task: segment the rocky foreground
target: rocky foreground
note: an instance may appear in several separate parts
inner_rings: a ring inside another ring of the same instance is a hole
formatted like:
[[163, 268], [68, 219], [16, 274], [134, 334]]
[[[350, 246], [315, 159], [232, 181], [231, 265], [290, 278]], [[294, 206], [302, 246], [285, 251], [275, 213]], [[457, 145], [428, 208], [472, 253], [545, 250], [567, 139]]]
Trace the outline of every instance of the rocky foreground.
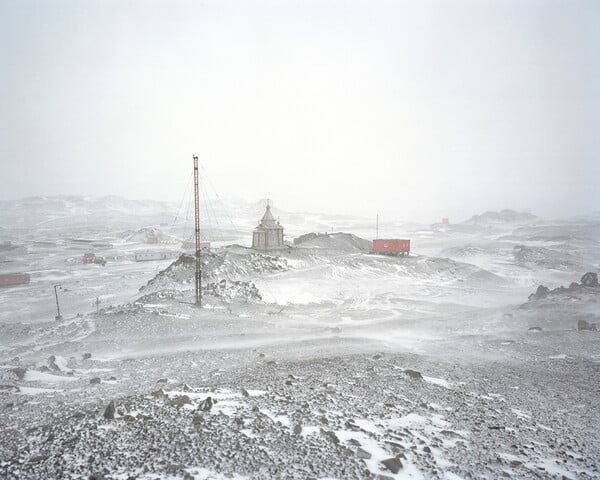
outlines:
[[[200, 478], [384, 479], [393, 478], [550, 478], [583, 479], [600, 478], [600, 408], [597, 401], [600, 391], [600, 369], [597, 332], [569, 332], [551, 337], [545, 332], [508, 341], [464, 339], [452, 350], [436, 356], [384, 353], [327, 355], [328, 346], [318, 353], [287, 355], [281, 350], [198, 352], [159, 357], [104, 361], [81, 357], [56, 366], [53, 376], [88, 373], [69, 381], [69, 391], [36, 392], [16, 378], [13, 389], [2, 392], [0, 428], [0, 477], [9, 479], [42, 478]], [[548, 356], [559, 337], [564, 349], [578, 350], [573, 356]], [[511, 360], [512, 351], [531, 352], [527, 362]], [[476, 363], [466, 354], [472, 344]]]

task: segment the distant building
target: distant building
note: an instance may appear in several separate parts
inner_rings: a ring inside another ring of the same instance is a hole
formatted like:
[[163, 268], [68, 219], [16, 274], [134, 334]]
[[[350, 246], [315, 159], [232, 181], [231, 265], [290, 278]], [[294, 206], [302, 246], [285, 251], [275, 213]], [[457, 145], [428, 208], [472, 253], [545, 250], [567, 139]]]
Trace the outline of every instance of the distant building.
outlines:
[[444, 225], [449, 225], [449, 218], [445, 217], [443, 219], [442, 217], [442, 222], [440, 222]]
[[270, 210], [270, 205], [267, 203], [265, 214], [263, 216], [257, 227], [253, 230], [253, 237], [252, 248], [259, 250], [274, 250], [284, 248], [283, 237], [283, 228], [278, 221], [275, 220]]

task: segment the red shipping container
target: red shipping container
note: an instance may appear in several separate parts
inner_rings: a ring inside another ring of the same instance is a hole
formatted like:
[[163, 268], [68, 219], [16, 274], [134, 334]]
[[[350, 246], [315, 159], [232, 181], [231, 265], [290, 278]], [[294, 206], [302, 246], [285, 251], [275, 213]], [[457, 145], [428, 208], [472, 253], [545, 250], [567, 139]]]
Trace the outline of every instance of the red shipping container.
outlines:
[[375, 253], [393, 255], [408, 255], [410, 251], [410, 240], [406, 239], [377, 239], [373, 241], [373, 252]]
[[96, 258], [95, 254], [93, 253], [85, 253], [83, 257], [82, 262], [85, 264], [90, 264], [95, 262]]
[[0, 287], [6, 287], [15, 285], [28, 284], [30, 281], [30, 274], [14, 273], [12, 274], [0, 274]]

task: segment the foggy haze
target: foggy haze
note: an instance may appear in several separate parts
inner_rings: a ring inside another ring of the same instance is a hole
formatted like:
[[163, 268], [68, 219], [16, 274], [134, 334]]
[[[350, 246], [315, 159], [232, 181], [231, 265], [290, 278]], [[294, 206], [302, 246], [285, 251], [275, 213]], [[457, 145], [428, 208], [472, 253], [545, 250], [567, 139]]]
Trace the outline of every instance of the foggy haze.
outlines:
[[59, 194], [109, 195], [176, 201], [189, 178], [193, 153], [198, 154], [221, 196], [252, 200], [269, 197], [286, 210], [393, 216], [403, 219], [432, 221], [444, 216], [464, 218], [487, 209], [529, 209], [538, 215], [562, 216], [600, 209], [600, 195], [597, 190], [600, 117], [599, 3], [591, 1], [321, 2], [211, 2], [3, 1], [0, 5], [1, 112], [0, 117], [0, 160], [2, 167], [0, 199]]
[[94, 480], [333, 480], [600, 479], [599, 391], [600, 353], [600, 166], [600, 0], [0, 0], [0, 478], [13, 480], [83, 478]]

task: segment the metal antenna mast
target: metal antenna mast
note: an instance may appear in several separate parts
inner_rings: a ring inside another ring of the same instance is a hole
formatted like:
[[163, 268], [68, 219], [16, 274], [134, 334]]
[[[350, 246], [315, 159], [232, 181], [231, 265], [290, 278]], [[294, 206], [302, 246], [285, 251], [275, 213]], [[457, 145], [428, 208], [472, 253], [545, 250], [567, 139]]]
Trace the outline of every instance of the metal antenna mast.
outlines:
[[379, 216], [377, 213], [376, 222], [376, 237], [374, 238], [378, 239], [379, 222]]
[[194, 199], [195, 209], [195, 241], [196, 245], [195, 262], [195, 301], [196, 305], [201, 306], [201, 273], [200, 250], [200, 227], [199, 204], [198, 156], [193, 155], [194, 165], [194, 179], [195, 195]]
[[54, 285], [54, 290], [56, 303], [57, 311], [57, 315], [55, 316], [55, 320], [59, 321], [63, 319], [63, 318], [60, 312], [59, 300], [58, 298], [57, 289], [61, 289], [61, 286], [59, 285]]

